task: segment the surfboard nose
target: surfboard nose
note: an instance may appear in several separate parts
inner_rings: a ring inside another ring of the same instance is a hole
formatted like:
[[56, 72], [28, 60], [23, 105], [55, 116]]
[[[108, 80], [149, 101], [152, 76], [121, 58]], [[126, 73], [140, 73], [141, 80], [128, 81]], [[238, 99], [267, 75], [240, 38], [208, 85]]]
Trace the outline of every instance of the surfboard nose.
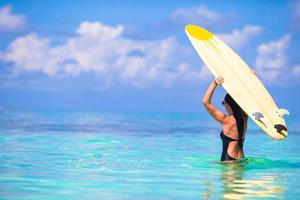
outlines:
[[202, 40], [206, 40], [204, 41], [208, 40], [213, 37], [213, 34], [205, 29], [201, 27], [194, 25], [188, 24], [190, 25], [186, 25], [185, 29], [192, 37]]
[[288, 130], [287, 129], [284, 125], [280, 124], [276, 124], [274, 127], [277, 131], [277, 132], [285, 137], [288, 135]]

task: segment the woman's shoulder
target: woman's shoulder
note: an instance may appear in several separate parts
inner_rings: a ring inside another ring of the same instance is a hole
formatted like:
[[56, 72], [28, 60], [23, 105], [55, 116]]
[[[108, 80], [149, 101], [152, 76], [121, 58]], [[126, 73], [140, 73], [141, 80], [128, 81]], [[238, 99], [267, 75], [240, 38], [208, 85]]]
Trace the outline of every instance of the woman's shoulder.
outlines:
[[223, 123], [226, 124], [236, 124], [236, 121], [233, 115], [226, 115], [226, 113], [224, 119]]

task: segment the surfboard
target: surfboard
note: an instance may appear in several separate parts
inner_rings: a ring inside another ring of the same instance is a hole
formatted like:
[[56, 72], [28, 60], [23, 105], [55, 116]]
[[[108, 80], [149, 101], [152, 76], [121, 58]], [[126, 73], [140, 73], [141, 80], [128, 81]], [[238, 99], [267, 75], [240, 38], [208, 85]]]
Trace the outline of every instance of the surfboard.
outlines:
[[247, 114], [263, 131], [276, 140], [281, 140], [288, 136], [288, 132], [285, 120], [283, 116], [289, 114], [289, 111], [285, 109], [279, 109], [272, 97], [260, 80], [259, 77], [252, 73], [251, 69], [238, 54], [211, 32], [201, 27], [194, 25], [186, 25], [185, 31], [189, 39], [197, 52], [214, 77], [222, 76], [224, 79], [222, 86], [232, 97], [237, 103]]

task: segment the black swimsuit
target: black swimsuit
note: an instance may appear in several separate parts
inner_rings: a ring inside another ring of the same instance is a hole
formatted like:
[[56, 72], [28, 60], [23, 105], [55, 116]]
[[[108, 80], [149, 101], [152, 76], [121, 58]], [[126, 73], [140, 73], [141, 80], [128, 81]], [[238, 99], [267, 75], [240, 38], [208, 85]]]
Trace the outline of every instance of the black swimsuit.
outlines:
[[221, 161], [223, 161], [236, 160], [236, 158], [232, 158], [231, 155], [230, 157], [227, 151], [228, 149], [229, 143], [233, 141], [238, 141], [239, 143], [239, 147], [240, 145], [241, 150], [243, 150], [243, 143], [244, 139], [239, 140], [233, 139], [227, 136], [222, 132], [224, 131], [221, 131], [220, 136], [222, 141], [223, 147], [221, 158]]

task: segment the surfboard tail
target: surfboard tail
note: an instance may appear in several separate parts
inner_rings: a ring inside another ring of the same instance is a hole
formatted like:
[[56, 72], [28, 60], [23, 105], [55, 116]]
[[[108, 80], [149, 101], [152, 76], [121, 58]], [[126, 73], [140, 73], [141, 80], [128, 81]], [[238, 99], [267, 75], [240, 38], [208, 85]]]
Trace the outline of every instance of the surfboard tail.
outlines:
[[285, 126], [281, 124], [277, 124], [273, 127], [277, 130], [277, 132], [285, 137], [288, 135], [288, 131], [286, 127], [287, 126]]
[[[271, 135], [274, 139], [279, 140], [281, 140], [287, 137], [288, 135], [288, 131], [283, 119], [283, 123], [282, 121], [281, 123], [282, 120], [281, 120], [276, 123], [275, 122], [274, 129], [270, 128], [264, 121], [264, 115], [260, 112], [255, 112], [252, 114], [254, 118], [257, 123], [263, 125], [262, 128], [264, 127], [265, 128], [270, 130], [266, 132], [272, 133]], [[279, 109], [282, 115], [287, 115], [290, 113], [285, 109]], [[277, 111], [276, 112], [279, 116], [279, 111]], [[271, 130], [272, 129], [272, 131], [269, 131]]]

